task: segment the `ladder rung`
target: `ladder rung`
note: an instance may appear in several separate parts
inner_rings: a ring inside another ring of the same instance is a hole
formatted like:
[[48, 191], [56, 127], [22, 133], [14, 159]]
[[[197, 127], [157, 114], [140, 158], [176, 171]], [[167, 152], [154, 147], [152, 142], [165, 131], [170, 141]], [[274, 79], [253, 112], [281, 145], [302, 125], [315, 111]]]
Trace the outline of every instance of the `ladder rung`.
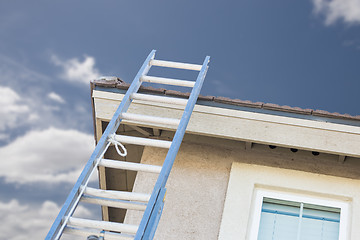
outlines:
[[150, 62], [151, 65], [156, 66], [173, 68], [177, 68], [181, 69], [192, 70], [200, 71], [202, 67], [202, 65], [185, 63], [168, 61], [160, 60], [158, 60], [152, 59]]
[[152, 165], [137, 163], [129, 162], [114, 160], [105, 159], [101, 159], [99, 163], [100, 166], [102, 166], [110, 168], [121, 169], [125, 170], [138, 171], [156, 173], [160, 173], [160, 172], [162, 168], [161, 166]]
[[142, 76], [140, 80], [143, 82], [156, 83], [163, 84], [180, 86], [185, 87], [194, 87], [195, 83], [194, 81], [181, 80], [168, 78], [159, 77], [149, 76]]
[[146, 203], [142, 203], [134, 202], [119, 200], [106, 199], [89, 196], [82, 196], [81, 201], [83, 202], [95, 204], [117, 208], [134, 210], [145, 211], [146, 207]]
[[89, 187], [85, 187], [84, 194], [98, 197], [113, 199], [118, 199], [132, 201], [137, 201], [148, 202], [151, 196], [150, 194], [139, 193], [122, 191], [106, 190], [98, 189]]
[[[99, 236], [100, 235], [100, 231], [98, 230], [81, 228], [77, 228], [68, 226], [64, 229], [64, 233], [69, 234], [86, 237], [84, 239], [87, 237], [91, 235]], [[117, 233], [114, 233], [106, 231], [104, 233], [104, 239], [107, 240], [130, 240], [134, 239], [134, 235], [130, 235]]]
[[134, 93], [131, 95], [131, 99], [138, 100], [148, 101], [162, 103], [172, 104], [186, 106], [186, 105], [188, 101], [187, 99], [176, 98], [159, 96], [146, 94]]
[[129, 136], [121, 135], [115, 135], [115, 140], [121, 143], [126, 144], [130, 144], [147, 146], [163, 148], [170, 148], [172, 142], [170, 141], [154, 139], [138, 137]]
[[130, 121], [134, 121], [138, 122], [147, 123], [162, 124], [176, 126], [177, 128], [178, 124], [179, 126], [180, 120], [172, 118], [155, 117], [153, 116], [144, 115], [129, 113], [122, 113], [121, 116], [122, 119]]
[[84, 227], [105, 230], [134, 234], [136, 234], [138, 227], [137, 225], [124, 224], [120, 223], [111, 222], [105, 221], [101, 221], [85, 219], [80, 218], [70, 217], [68, 221], [68, 225]]

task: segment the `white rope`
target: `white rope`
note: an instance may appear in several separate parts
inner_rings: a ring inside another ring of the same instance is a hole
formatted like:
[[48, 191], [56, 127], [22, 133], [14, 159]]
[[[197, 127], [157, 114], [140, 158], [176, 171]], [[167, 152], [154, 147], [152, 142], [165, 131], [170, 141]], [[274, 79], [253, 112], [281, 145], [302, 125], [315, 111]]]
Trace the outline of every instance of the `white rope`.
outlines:
[[[123, 144], [122, 144], [119, 142], [115, 140], [116, 133], [115, 135], [115, 133], [111, 135], [110, 134], [108, 141], [114, 145], [117, 152], [120, 156], [125, 157], [127, 155], [127, 151]], [[123, 152], [122, 153], [119, 149], [119, 145], [121, 147]]]
[[105, 231], [103, 229], [100, 233], [99, 238], [99, 240], [104, 240], [105, 235]]

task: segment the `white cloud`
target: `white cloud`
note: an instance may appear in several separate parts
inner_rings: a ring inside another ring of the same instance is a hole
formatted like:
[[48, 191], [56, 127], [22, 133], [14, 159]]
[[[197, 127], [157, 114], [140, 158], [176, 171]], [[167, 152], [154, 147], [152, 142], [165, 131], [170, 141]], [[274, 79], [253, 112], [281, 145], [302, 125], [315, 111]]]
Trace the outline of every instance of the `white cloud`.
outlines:
[[8, 87], [4, 87], [0, 86], [0, 131], [2, 131], [6, 130], [10, 128], [13, 128], [19, 124], [21, 124], [20, 120], [28, 115], [30, 110], [28, 106], [24, 103], [23, 103], [21, 98], [15, 91]]
[[48, 98], [62, 104], [65, 103], [65, 100], [59, 95], [54, 92], [50, 92], [47, 96], [48, 96]]
[[100, 76], [99, 70], [95, 67], [95, 58], [90, 56], [85, 55], [85, 59], [81, 62], [78, 58], [74, 58], [64, 61], [60, 59], [55, 55], [52, 55], [51, 59], [54, 64], [63, 68], [63, 72], [61, 75], [62, 78], [69, 81], [73, 82], [77, 82], [87, 84], [92, 80], [99, 78]]
[[229, 96], [234, 94], [234, 92], [232, 88], [222, 82], [218, 80], [213, 80], [212, 79], [211, 84], [215, 86], [214, 87], [216, 94], [223, 96]]
[[39, 115], [38, 115], [35, 113], [31, 113], [28, 118], [28, 121], [31, 122], [35, 122], [36, 120], [40, 119]]
[[[24, 205], [20, 204], [18, 200], [13, 199], [9, 202], [0, 202], [0, 239], [15, 240], [42, 239], [44, 239], [60, 209], [60, 207], [55, 203], [51, 201], [45, 201], [40, 205], [36, 206]], [[78, 217], [91, 218], [92, 212], [79, 205], [76, 211]]]
[[59, 183], [63, 182], [74, 183], [80, 174], [81, 171], [92, 152], [94, 148], [94, 141], [92, 135], [83, 133], [76, 130], [63, 130], [54, 128], [50, 128], [46, 130], [36, 131], [31, 131], [13, 141], [7, 145], [0, 148], [0, 155], [4, 161], [2, 161], [2, 165], [0, 169], [0, 177], [4, 177], [5, 182], [22, 184], [42, 182], [45, 183]]
[[[41, 73], [29, 68], [23, 63], [3, 55], [0, 52], [0, 86], [12, 89], [21, 98], [15, 103], [28, 107], [29, 111], [27, 113], [7, 115], [2, 112], [0, 112], [0, 133], [9, 135], [8, 141], [17, 136], [19, 131], [10, 131], [16, 129], [43, 129], [51, 126], [55, 126], [59, 128], [66, 128], [88, 130], [92, 128], [91, 117], [90, 107], [88, 98], [84, 98], [82, 93], [90, 90], [86, 88], [76, 89], [72, 89], [72, 83], [68, 82], [63, 82], [61, 86], [57, 84], [53, 85], [56, 81], [54, 81], [54, 77], [51, 78]], [[81, 105], [86, 107], [86, 112], [79, 114], [73, 105], [58, 104], [46, 96], [53, 91], [59, 95], [58, 88], [70, 90], [61, 95], [62, 99], [67, 100], [67, 95], [72, 94], [71, 98], [74, 105]], [[11, 129], [3, 124], [4, 120], [12, 126]], [[14, 122], [13, 117], [19, 120]], [[0, 111], [4, 110], [0, 106]], [[0, 97], [4, 96], [1, 93]]]
[[334, 23], [339, 20], [343, 20], [345, 23], [352, 24], [360, 24], [360, 0], [313, 0], [314, 8], [315, 13], [320, 14], [325, 14], [325, 24], [330, 25]]

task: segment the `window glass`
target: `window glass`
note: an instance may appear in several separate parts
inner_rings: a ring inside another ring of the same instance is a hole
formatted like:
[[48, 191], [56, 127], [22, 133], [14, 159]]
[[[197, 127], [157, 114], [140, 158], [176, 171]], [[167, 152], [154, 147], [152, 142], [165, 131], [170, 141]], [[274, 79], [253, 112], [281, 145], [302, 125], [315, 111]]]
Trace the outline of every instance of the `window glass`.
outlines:
[[285, 201], [277, 199], [264, 198], [262, 205], [259, 231], [258, 236], [258, 240], [287, 240], [291, 239], [298, 240], [337, 240], [339, 237], [340, 209], [297, 202]]

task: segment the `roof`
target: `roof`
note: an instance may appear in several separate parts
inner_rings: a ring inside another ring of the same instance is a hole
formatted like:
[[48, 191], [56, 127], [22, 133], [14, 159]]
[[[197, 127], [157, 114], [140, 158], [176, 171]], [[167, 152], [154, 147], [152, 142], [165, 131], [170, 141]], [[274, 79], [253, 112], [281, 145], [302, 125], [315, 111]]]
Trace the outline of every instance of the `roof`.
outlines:
[[[257, 109], [261, 109], [281, 112], [298, 114], [312, 116], [329, 118], [360, 121], [360, 115], [354, 116], [347, 114], [341, 114], [336, 112], [332, 113], [322, 110], [306, 109], [298, 108], [300, 107], [281, 106], [277, 104], [270, 103], [256, 102], [249, 101], [247, 100], [233, 99], [225, 97], [207, 96], [199, 95], [198, 100], [237, 106]], [[129, 88], [130, 84], [124, 81], [119, 78], [112, 78], [108, 79], [100, 79], [92, 81], [92, 85], [100, 87], [113, 88], [121, 89], [125, 90]], [[144, 92], [144, 91], [156, 94], [172, 96], [187, 98], [191, 94], [188, 92], [186, 93], [178, 91], [163, 89], [165, 88], [157, 88], [140, 86], [139, 92]]]

